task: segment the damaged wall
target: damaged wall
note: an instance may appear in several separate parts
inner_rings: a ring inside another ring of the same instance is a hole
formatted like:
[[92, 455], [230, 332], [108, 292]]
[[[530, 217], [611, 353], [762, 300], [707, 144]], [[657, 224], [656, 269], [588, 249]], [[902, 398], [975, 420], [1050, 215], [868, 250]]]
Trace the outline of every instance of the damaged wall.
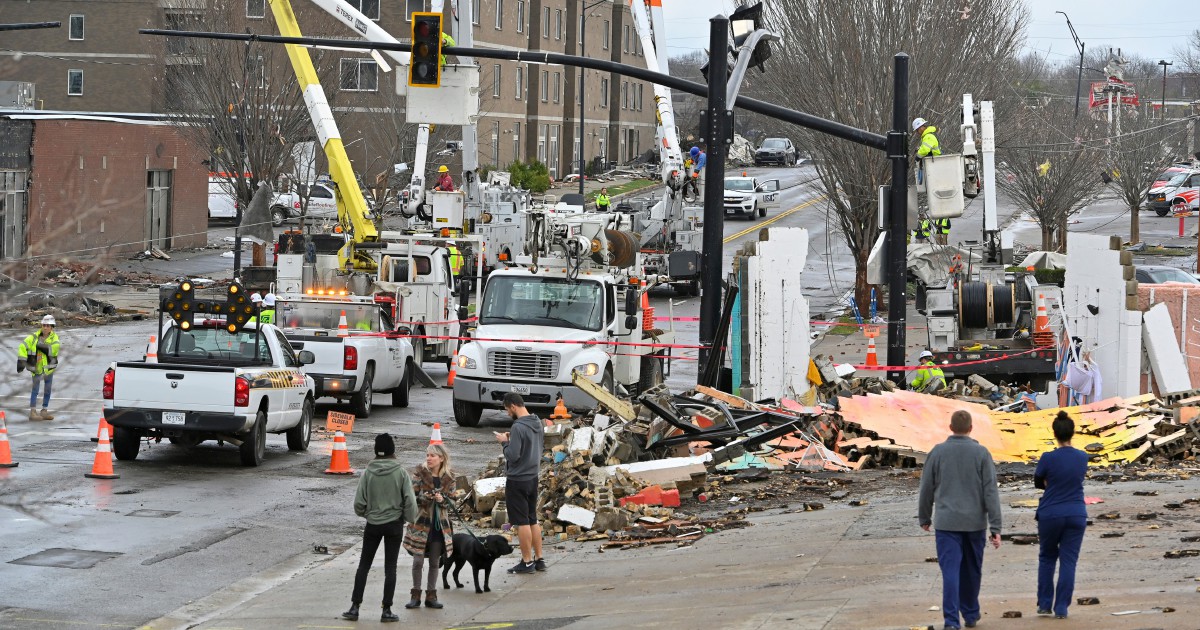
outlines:
[[1200, 383], [1200, 285], [1180, 284], [1173, 283], [1156, 285], [1147, 284], [1138, 286], [1138, 307], [1144, 311], [1156, 304], [1163, 304], [1169, 312], [1173, 326], [1176, 341], [1185, 359], [1189, 376], [1192, 384]]
[[809, 303], [803, 292], [799, 271], [805, 267], [808, 249], [808, 231], [802, 228], [768, 228], [760, 241], [748, 243], [735, 259], [734, 271], [742, 288], [741, 299], [744, 305], [738, 341], [744, 357], [742, 362], [746, 369], [743, 375], [741, 393], [746, 398], [759, 399], [788, 397], [799, 400], [810, 388], [807, 376], [810, 353], [809, 320]]
[[1068, 261], [1063, 292], [1063, 312], [1070, 334], [1083, 339], [1082, 351], [1091, 351], [1093, 360], [1098, 364], [1103, 378], [1103, 397], [1131, 397], [1140, 393], [1141, 311], [1127, 308], [1136, 305], [1137, 282], [1133, 279], [1132, 254], [1120, 251], [1120, 238], [1071, 232], [1068, 242]]

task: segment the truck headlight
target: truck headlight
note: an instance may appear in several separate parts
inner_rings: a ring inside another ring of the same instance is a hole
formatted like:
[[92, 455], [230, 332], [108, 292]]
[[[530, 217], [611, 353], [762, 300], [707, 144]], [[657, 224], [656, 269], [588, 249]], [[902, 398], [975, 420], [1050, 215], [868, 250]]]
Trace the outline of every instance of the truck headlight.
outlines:
[[459, 354], [457, 357], [457, 367], [465, 369], [470, 369], [472, 370], [477, 368], [477, 362], [472, 358]]
[[599, 373], [599, 365], [595, 363], [589, 363], [580, 365], [573, 367], [571, 372], [578, 372], [586, 376], [593, 376]]

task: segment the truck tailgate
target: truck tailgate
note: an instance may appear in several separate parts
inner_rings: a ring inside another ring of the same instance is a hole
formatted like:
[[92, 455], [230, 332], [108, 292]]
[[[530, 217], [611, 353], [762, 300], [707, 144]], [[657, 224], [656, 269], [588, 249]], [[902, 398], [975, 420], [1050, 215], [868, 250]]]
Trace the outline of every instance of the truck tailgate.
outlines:
[[296, 351], [305, 350], [312, 352], [315, 358], [315, 362], [305, 367], [305, 372], [313, 374], [334, 374], [339, 375], [343, 373], [344, 359], [344, 345], [342, 337], [334, 336], [316, 336], [287, 334], [287, 338]]
[[230, 409], [233, 404], [236, 368], [215, 366], [130, 362], [116, 364], [115, 386], [113, 406], [117, 408], [180, 409], [199, 411], [216, 411]]

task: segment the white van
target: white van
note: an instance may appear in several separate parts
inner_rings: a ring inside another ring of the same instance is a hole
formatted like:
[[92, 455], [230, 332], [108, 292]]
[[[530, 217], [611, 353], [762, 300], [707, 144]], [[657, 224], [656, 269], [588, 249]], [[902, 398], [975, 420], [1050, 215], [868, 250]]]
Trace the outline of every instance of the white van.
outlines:
[[1186, 204], [1190, 211], [1200, 210], [1200, 171], [1194, 170], [1172, 173], [1169, 179], [1160, 186], [1154, 187], [1147, 191], [1146, 198], [1147, 206], [1156, 212], [1158, 216], [1166, 216], [1178, 204]]
[[208, 207], [210, 220], [235, 220], [237, 216], [237, 203], [236, 198], [226, 179], [217, 177], [210, 177], [208, 188]]

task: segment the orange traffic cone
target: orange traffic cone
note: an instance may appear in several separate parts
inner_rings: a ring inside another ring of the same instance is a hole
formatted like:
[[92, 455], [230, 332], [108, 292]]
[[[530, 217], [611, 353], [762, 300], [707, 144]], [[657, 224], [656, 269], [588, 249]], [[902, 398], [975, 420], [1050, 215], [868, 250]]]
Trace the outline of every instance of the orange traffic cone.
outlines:
[[556, 420], [568, 420], [572, 417], [565, 405], [563, 399], [559, 397], [550, 418]]
[[865, 366], [878, 366], [877, 353], [876, 349], [875, 336], [868, 337], [868, 345]]
[[145, 363], [158, 363], [157, 344], [156, 335], [150, 335], [150, 337], [145, 356]]
[[650, 306], [648, 294], [649, 293], [643, 292], [641, 296], [641, 308], [643, 312], [643, 330], [651, 330], [654, 328], [655, 310]]
[[4, 411], [0, 411], [0, 468], [12, 468], [16, 467], [20, 464], [12, 461], [10, 446], [8, 438]]
[[440, 422], [435, 422], [433, 428], [429, 444], [432, 445], [439, 445], [443, 444], [440, 428]]
[[355, 472], [350, 466], [348, 455], [345, 442], [345, 437], [343, 431], [336, 431], [331, 456], [330, 467], [323, 472], [326, 474], [352, 474]]
[[1044, 294], [1039, 293], [1037, 297], [1036, 308], [1035, 333], [1046, 333], [1050, 332], [1049, 326], [1049, 322], [1045, 304], [1045, 299]]
[[109, 435], [113, 435], [115, 431], [114, 427], [107, 422], [103, 408], [102, 408], [96, 436], [90, 440], [98, 443], [102, 432], [107, 428]]
[[99, 442], [95, 452], [94, 462], [91, 473], [85, 473], [85, 477], [103, 479], [115, 479], [120, 477], [115, 473], [113, 467], [113, 457], [110, 444], [108, 430], [102, 427], [100, 434]]
[[449, 372], [447, 382], [445, 388], [449, 389], [453, 388], [456, 375], [457, 360], [458, 352], [456, 348], [452, 356], [449, 367]]
[[345, 310], [342, 310], [340, 316], [338, 327], [338, 331], [337, 335], [340, 337], [345, 337], [349, 336], [348, 324]]

